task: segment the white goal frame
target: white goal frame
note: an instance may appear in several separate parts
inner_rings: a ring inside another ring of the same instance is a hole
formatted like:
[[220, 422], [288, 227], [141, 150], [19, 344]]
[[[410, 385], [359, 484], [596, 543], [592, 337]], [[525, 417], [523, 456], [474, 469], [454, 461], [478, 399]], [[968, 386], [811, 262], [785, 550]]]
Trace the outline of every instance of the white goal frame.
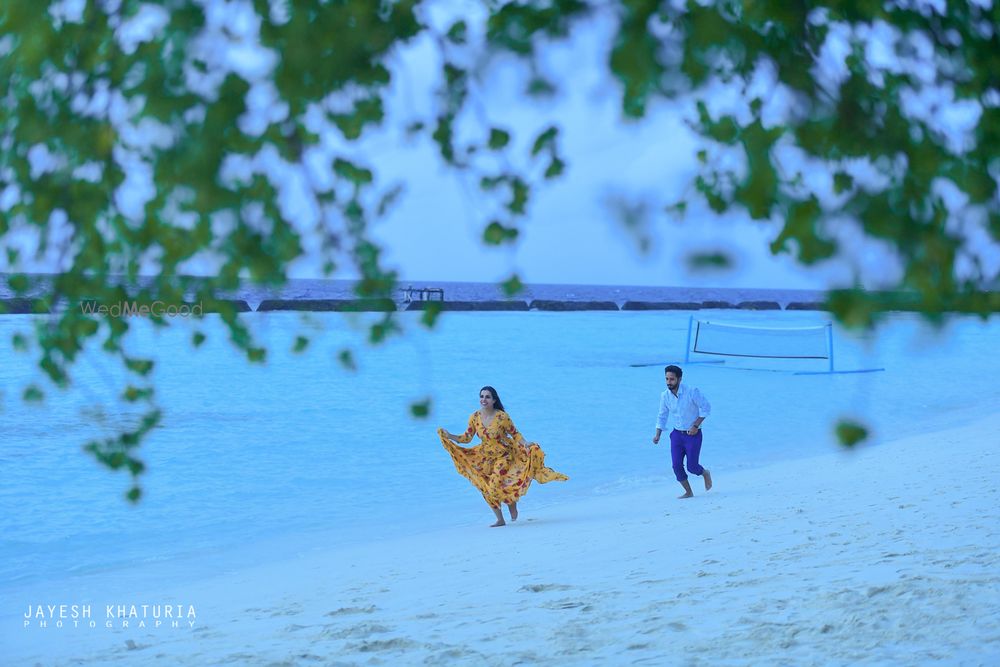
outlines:
[[[761, 327], [730, 323], [716, 322], [714, 324], [734, 329], [742, 328], [755, 331], [778, 331], [782, 332], [826, 329], [826, 340], [827, 346], [826, 355], [813, 357], [797, 356], [738, 354], [729, 354], [717, 352], [699, 352], [692, 349], [692, 337], [697, 342], [696, 320], [693, 315], [689, 317], [689, 322], [684, 364], [713, 363], [724, 363], [724, 360], [718, 361], [691, 360], [691, 353], [722, 356], [787, 359], [828, 359], [828, 368], [824, 371], [797, 371], [793, 374], [800, 375], [858, 373], [884, 371], [884, 368], [879, 368], [848, 370], [835, 370], [833, 338], [833, 324], [830, 320], [821, 325], [805, 327]], [[697, 320], [698, 324], [713, 324], [708, 320]]]

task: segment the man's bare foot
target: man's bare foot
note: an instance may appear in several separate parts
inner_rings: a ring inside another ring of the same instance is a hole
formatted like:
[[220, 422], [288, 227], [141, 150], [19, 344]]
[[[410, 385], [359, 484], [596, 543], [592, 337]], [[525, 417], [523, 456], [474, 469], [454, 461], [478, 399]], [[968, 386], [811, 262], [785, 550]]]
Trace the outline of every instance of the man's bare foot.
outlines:
[[678, 496], [678, 499], [683, 499], [692, 498], [694, 494], [690, 492], [686, 492], [686, 493], [680, 496]]
[[713, 482], [710, 473], [708, 469], [703, 469], [703, 476], [704, 480], [705, 490], [708, 491], [712, 488]]
[[493, 524], [490, 525], [490, 527], [501, 527], [506, 525], [506, 524], [503, 520], [499, 520]]
[[515, 502], [507, 505], [510, 513], [511, 521], [516, 521], [518, 517], [518, 510]]

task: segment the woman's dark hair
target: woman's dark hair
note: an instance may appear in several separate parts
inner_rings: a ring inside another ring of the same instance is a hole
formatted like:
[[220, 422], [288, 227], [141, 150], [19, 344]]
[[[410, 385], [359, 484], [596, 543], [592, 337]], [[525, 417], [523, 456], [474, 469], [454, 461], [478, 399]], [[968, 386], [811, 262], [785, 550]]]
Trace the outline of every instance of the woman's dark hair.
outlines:
[[506, 411], [500, 399], [496, 390], [491, 386], [483, 386], [480, 391], [480, 395], [484, 391], [488, 391], [491, 395], [494, 401], [494, 409], [499, 410]]
[[664, 368], [664, 373], [674, 373], [678, 379], [682, 379], [683, 372], [681, 368], [675, 365], [669, 365]]

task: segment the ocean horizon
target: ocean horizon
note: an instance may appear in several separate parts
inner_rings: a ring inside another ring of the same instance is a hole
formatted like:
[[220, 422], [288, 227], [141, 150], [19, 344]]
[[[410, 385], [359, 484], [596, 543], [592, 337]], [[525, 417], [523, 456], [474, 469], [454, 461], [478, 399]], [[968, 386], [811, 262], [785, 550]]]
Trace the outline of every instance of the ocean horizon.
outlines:
[[[526, 283], [522, 291], [511, 297], [507, 296], [499, 284], [491, 282], [400, 280], [397, 285], [394, 301], [404, 303], [406, 288], [417, 290], [431, 288], [441, 289], [445, 300], [477, 302], [500, 300], [612, 301], [620, 305], [627, 301], [650, 301], [695, 302], [718, 301], [735, 303], [753, 301], [775, 301], [783, 307], [792, 302], [814, 302], [823, 300], [826, 291], [777, 288], [694, 287], [643, 285], [605, 285]], [[349, 299], [357, 298], [354, 288], [357, 281], [344, 279], [314, 279], [296, 278], [277, 288], [248, 283], [235, 290], [219, 293], [220, 298], [245, 300], [254, 311], [262, 301], [271, 299], [292, 300]], [[7, 280], [11, 274], [0, 273], [0, 299], [20, 298], [40, 298], [51, 292], [50, 284], [55, 274], [30, 274], [31, 285], [29, 290], [19, 294], [9, 287]], [[141, 287], [151, 284], [152, 277], [140, 276], [136, 286]]]

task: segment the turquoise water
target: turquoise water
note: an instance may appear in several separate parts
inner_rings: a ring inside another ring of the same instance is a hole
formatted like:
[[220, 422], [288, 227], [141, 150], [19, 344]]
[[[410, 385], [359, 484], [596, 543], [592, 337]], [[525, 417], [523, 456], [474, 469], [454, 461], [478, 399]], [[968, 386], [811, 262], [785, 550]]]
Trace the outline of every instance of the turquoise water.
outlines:
[[[38, 374], [27, 355], [11, 353], [0, 369], [3, 390], [0, 507], [0, 582], [22, 590], [81, 574], [240, 548], [241, 553], [276, 553], [266, 545], [326, 545], [457, 523], [489, 521], [491, 514], [476, 491], [453, 469], [434, 432], [439, 425], [458, 432], [476, 407], [479, 387], [495, 385], [519, 429], [545, 449], [550, 466], [571, 476], [570, 483], [533, 486], [523, 505], [526, 512], [543, 512], [546, 505], [642, 484], [673, 484], [667, 450], [650, 444], [662, 379], [662, 366], [631, 367], [683, 358], [689, 315], [669, 312], [446, 313], [433, 333], [424, 330], [410, 313], [402, 315], [408, 334], [374, 349], [363, 343], [363, 317], [336, 314], [252, 313], [245, 320], [271, 349], [266, 365], [249, 366], [226, 342], [221, 323], [211, 315], [202, 325], [209, 338], [199, 350], [190, 349], [190, 328], [184, 324], [163, 332], [138, 321], [128, 343], [132, 352], [157, 358], [155, 377], [166, 418], [142, 448], [144, 499], [135, 507], [122, 500], [129, 479], [99, 467], [79, 446], [130, 414], [116, 398], [123, 387], [124, 375], [100, 354], [89, 354], [77, 364], [71, 392], [52, 391], [42, 406], [27, 406], [18, 399], [22, 387]], [[703, 462], [712, 468], [721, 489], [728, 471], [836, 449], [831, 426], [840, 416], [856, 417], [873, 428], [873, 442], [960, 423], [1000, 406], [996, 344], [1000, 339], [1000, 319], [960, 318], [936, 333], [911, 315], [892, 317], [875, 335], [835, 334], [835, 352], [840, 369], [886, 367], [885, 372], [841, 375], [790, 375], [816, 362], [747, 362], [687, 366], [684, 381], [700, 387], [714, 406], [706, 426]], [[821, 313], [700, 312], [698, 317], [763, 326], [797, 326], [823, 322]], [[28, 316], [0, 316], [0, 340], [30, 325]], [[419, 421], [408, 414], [408, 403], [426, 397], [433, 398], [431, 418]], [[346, 345], [356, 351], [358, 372], [342, 370], [334, 355]], [[292, 341], [303, 329], [318, 335], [304, 354], [291, 353]]]

